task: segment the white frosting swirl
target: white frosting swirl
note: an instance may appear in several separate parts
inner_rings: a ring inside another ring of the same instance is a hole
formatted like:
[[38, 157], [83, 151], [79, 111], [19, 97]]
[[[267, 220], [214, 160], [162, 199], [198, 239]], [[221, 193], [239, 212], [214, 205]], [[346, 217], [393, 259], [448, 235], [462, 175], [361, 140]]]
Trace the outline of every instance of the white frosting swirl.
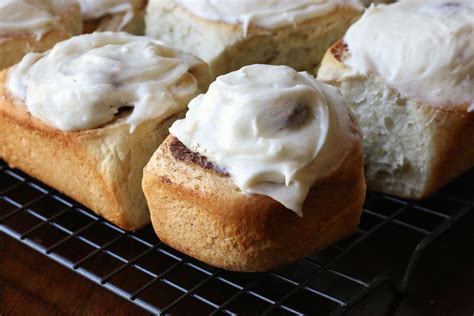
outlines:
[[124, 33], [101, 32], [75, 37], [55, 45], [51, 51], [42, 54], [32, 53], [26, 55], [20, 63], [9, 71], [8, 87], [14, 96], [23, 100], [32, 115], [50, 125], [64, 131], [90, 129], [112, 121], [119, 108], [125, 106], [133, 107], [133, 111], [125, 121], [132, 129], [144, 121], [177, 112], [185, 104], [200, 92], [197, 81], [188, 71], [193, 67], [206, 67], [202, 61], [190, 55], [179, 52], [165, 46], [161, 42], [144, 37], [131, 35]]
[[312, 184], [318, 179], [331, 173], [347, 147], [347, 143], [353, 135], [350, 128], [349, 113], [342, 98], [335, 88], [316, 81], [312, 76], [303, 72], [299, 73], [287, 66], [252, 65], [219, 77], [211, 85], [207, 93], [192, 100], [186, 118], [175, 122], [170, 129], [171, 134], [175, 136], [187, 147], [225, 168], [231, 176], [234, 183], [246, 194], [258, 194], [270, 196], [298, 214], [302, 216], [302, 206]]
[[0, 0], [0, 33], [18, 33], [31, 32], [39, 39], [47, 32], [54, 28], [61, 28], [61, 26], [56, 15], [66, 6], [66, 2], [46, 0]]
[[132, 5], [131, 0], [79, 0], [81, 8], [81, 13], [84, 20], [90, 20], [100, 18], [107, 15], [112, 14], [123, 14], [123, 18], [117, 30], [121, 30], [134, 18], [134, 10]]
[[348, 46], [349, 56], [344, 62], [359, 74], [366, 75], [372, 73], [382, 76], [389, 86], [395, 88], [403, 94], [418, 101], [422, 101], [434, 106], [467, 105], [469, 110], [474, 111], [474, 1], [458, 0], [406, 0], [390, 5], [371, 6], [365, 13], [348, 31], [344, 39]]
[[249, 25], [254, 24], [258, 26], [271, 29], [299, 23], [312, 18], [325, 15], [335, 10], [338, 6], [345, 5], [351, 6], [359, 10], [363, 10], [363, 4], [358, 0], [257, 0], [239, 0], [233, 1], [211, 0], [175, 0], [182, 6], [197, 16], [216, 21], [222, 21], [234, 24], [242, 24], [245, 33]]

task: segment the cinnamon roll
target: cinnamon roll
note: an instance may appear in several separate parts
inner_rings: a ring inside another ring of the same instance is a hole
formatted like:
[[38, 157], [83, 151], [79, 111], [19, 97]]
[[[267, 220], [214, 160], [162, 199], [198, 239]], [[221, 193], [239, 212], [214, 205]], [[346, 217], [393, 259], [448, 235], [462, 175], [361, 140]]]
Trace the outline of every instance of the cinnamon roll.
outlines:
[[163, 242], [191, 256], [213, 265], [234, 271], [264, 271], [310, 254], [352, 233], [357, 227], [365, 194], [365, 184], [363, 170], [361, 134], [342, 97], [335, 88], [318, 82], [310, 75], [285, 66], [251, 65], [217, 78], [206, 93], [191, 100], [185, 119], [176, 121], [170, 129], [171, 134], [153, 155], [144, 170], [143, 188], [151, 213], [153, 227]]
[[142, 170], [151, 155], [168, 134], [168, 129], [173, 121], [183, 115], [189, 100], [207, 88], [209, 78], [206, 64], [196, 57], [172, 49], [155, 40], [123, 33], [100, 32], [87, 35], [77, 36], [57, 44], [47, 53], [29, 53], [15, 66], [0, 73], [0, 157], [13, 167], [18, 168], [69, 196], [120, 227], [127, 229], [136, 229], [151, 221], [141, 188]]
[[419, 199], [427, 196], [467, 170], [474, 166], [474, 2], [458, 0], [427, 0], [411, 1], [405, 0], [394, 4], [374, 6], [368, 9], [361, 19], [350, 28], [344, 38], [327, 52], [318, 74], [319, 79], [338, 86], [358, 119], [364, 135], [364, 147], [367, 183], [369, 189], [407, 198]]

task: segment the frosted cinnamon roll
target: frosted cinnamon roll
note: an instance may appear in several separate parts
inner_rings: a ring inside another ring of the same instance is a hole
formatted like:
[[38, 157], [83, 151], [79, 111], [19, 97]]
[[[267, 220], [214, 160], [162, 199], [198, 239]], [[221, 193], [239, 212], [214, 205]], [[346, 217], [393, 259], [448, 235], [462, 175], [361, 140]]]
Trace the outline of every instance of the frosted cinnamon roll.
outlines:
[[190, 103], [186, 118], [175, 122], [170, 129], [171, 134], [153, 155], [144, 172], [143, 187], [150, 209], [154, 229], [162, 241], [175, 248], [210, 264], [235, 271], [261, 271], [270, 269], [309, 254], [353, 232], [357, 226], [365, 193], [360, 133], [342, 98], [334, 88], [317, 81], [307, 73], [300, 73], [286, 66], [252, 65], [217, 78], [206, 93], [195, 98]]
[[351, 27], [342, 40], [327, 52], [317, 78], [338, 86], [359, 120], [364, 136], [364, 147], [367, 179], [369, 189], [408, 198], [422, 198], [429, 195], [474, 165], [474, 6], [474, 2], [458, 0], [426, 0], [410, 1], [406, 0], [390, 5], [380, 5], [369, 8], [358, 22]]
[[73, 198], [122, 228], [135, 229], [149, 223], [149, 215], [140, 185], [143, 166], [167, 134], [170, 124], [183, 114], [189, 100], [207, 88], [208, 80], [207, 65], [196, 57], [177, 51], [149, 38], [120, 33], [101, 32], [88, 35], [77, 36], [56, 45], [47, 53], [30, 53], [17, 65], [0, 73], [0, 80], [0, 157], [12, 166], [17, 167]]
[[141, 35], [144, 33], [144, 14], [147, 3], [147, 0], [76, 0], [80, 3], [82, 18], [84, 22], [84, 33], [90, 33], [96, 31], [123, 31], [134, 34]]
[[56, 43], [66, 39], [81, 32], [82, 28], [79, 6], [74, 2], [62, 0], [0, 0], [0, 69], [6, 68], [20, 61], [23, 56], [29, 52], [40, 52], [48, 50]]
[[326, 49], [345, 32], [349, 25], [359, 17], [364, 7], [359, 0], [263, 0], [259, 1], [249, 0], [224, 1], [210, 0], [150, 0], [147, 8], [146, 19], [146, 35], [159, 39], [173, 46], [194, 54], [209, 63], [213, 77], [238, 69], [246, 65], [257, 63], [266, 64], [287, 65], [300, 70], [311, 70], [320, 62]]

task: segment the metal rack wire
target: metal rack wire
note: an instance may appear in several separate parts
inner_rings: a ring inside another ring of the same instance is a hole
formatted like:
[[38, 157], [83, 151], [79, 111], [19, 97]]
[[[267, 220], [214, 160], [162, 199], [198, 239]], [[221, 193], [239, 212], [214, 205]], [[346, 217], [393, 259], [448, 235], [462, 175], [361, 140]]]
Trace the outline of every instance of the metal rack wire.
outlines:
[[354, 234], [326, 249], [290, 265], [265, 273], [234, 273], [214, 268], [178, 252], [161, 243], [149, 227], [137, 232], [127, 232], [100, 218], [72, 200], [19, 171], [10, 168], [0, 160], [0, 231], [14, 238], [87, 278], [152, 313], [177, 313], [192, 310], [198, 313], [221, 314], [297, 314], [340, 315], [351, 309], [382, 284], [390, 284], [399, 291], [406, 290], [418, 260], [427, 246], [455, 222], [474, 207], [474, 169], [438, 193], [423, 201], [411, 202], [380, 194], [369, 193], [364, 208], [360, 226]]

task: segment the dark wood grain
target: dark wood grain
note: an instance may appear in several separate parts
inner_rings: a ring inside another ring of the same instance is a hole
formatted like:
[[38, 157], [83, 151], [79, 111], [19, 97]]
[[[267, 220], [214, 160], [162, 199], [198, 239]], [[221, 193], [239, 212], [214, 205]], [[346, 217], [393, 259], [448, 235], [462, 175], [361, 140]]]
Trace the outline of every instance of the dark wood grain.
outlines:
[[0, 315], [4, 316], [9, 315], [147, 315], [143, 310], [79, 275], [16, 241], [0, 232]]

